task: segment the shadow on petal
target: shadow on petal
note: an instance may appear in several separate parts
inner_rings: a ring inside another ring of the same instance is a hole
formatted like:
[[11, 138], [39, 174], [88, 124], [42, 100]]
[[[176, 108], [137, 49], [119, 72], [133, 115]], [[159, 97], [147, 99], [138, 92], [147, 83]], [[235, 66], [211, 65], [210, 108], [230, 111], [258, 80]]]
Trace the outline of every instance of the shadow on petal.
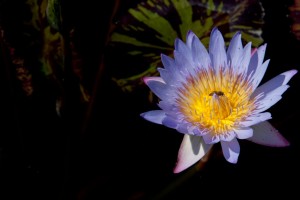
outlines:
[[202, 137], [190, 135], [185, 134], [179, 150], [177, 162], [173, 172], [178, 173], [186, 169], [197, 162], [198, 161], [208, 152], [212, 145], [207, 144], [203, 141]]

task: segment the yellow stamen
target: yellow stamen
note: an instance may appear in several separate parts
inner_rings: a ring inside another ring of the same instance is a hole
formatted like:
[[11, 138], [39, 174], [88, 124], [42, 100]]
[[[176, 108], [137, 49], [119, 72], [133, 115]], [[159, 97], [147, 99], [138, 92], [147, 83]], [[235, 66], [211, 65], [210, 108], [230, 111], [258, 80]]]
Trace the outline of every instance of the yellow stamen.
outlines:
[[240, 74], [236, 74], [231, 70], [220, 71], [216, 72], [212, 69], [209, 70], [203, 70], [198, 72], [196, 76], [191, 76], [187, 78], [187, 82], [179, 90], [177, 102], [181, 111], [185, 117], [185, 120], [202, 129], [206, 129], [211, 130], [212, 133], [217, 134], [225, 133], [231, 131], [234, 127], [236, 125], [248, 115], [252, 112], [255, 106], [254, 101], [249, 100], [252, 93], [252, 89], [251, 85], [245, 77]]

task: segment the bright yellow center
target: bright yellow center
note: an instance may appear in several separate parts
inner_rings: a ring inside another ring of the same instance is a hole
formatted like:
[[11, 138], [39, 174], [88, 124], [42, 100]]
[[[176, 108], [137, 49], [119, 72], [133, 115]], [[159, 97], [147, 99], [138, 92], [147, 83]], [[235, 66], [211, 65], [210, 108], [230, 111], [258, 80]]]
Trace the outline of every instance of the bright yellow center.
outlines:
[[245, 77], [239, 74], [234, 74], [231, 70], [215, 72], [212, 70], [202, 70], [195, 76], [187, 78], [187, 81], [179, 91], [179, 98], [176, 99], [181, 111], [184, 115], [186, 120], [194, 125], [199, 126], [199, 128], [209, 130], [214, 134], [218, 135], [232, 130], [237, 124], [253, 111], [254, 107], [254, 102], [249, 99], [253, 91], [251, 85]]

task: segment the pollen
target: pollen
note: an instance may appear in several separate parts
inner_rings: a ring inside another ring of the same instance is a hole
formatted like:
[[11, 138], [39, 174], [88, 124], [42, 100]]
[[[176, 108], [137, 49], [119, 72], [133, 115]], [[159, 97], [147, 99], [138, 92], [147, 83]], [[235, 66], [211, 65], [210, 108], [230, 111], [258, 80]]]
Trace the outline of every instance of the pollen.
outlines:
[[186, 81], [178, 91], [178, 97], [176, 100], [178, 106], [186, 121], [202, 129], [210, 130], [214, 134], [221, 134], [229, 132], [236, 126], [246, 117], [252, 113], [255, 108], [254, 101], [250, 99], [250, 95], [252, 94], [253, 90], [249, 81], [244, 74], [235, 74], [232, 69], [216, 71], [212, 69], [206, 70], [204, 69], [194, 74], [197, 74], [193, 76], [189, 76]]

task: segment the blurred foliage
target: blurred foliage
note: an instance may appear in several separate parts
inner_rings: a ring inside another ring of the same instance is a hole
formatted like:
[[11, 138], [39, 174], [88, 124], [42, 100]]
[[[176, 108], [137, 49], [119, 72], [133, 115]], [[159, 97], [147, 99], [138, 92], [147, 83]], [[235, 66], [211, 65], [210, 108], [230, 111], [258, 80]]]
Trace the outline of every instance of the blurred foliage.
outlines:
[[[142, 85], [141, 77], [157, 75], [156, 67], [161, 66], [160, 53], [172, 55], [174, 39], [178, 37], [184, 40], [186, 33], [191, 30], [198, 35], [202, 42], [207, 46], [211, 29], [216, 25], [222, 32], [227, 42], [237, 30], [243, 31], [243, 38], [245, 42], [252, 41], [254, 47], [264, 42], [261, 36], [263, 23], [264, 10], [259, 1], [255, 0], [180, 0], [140, 0], [126, 8], [120, 8], [110, 29], [112, 30], [106, 51], [106, 60], [105, 64], [112, 73], [112, 79], [120, 89], [126, 92], [133, 91]], [[17, 78], [22, 86], [25, 95], [29, 96], [33, 94], [37, 88], [41, 87], [39, 81], [43, 80], [50, 81], [57, 89], [57, 105], [63, 105], [64, 88], [63, 84], [68, 66], [77, 80], [76, 85], [79, 92], [81, 101], [88, 103], [93, 92], [85, 86], [84, 73], [85, 63], [76, 42], [76, 28], [71, 26], [67, 28], [63, 27], [64, 22], [61, 1], [55, 0], [47, 0], [7, 1], [1, 0], [1, 6], [0, 27], [3, 33], [4, 44], [10, 53], [11, 64], [15, 67]]]
[[81, 101], [88, 102], [90, 95], [83, 85], [82, 71], [83, 65], [81, 56], [75, 44], [74, 32], [77, 30], [72, 28], [63, 33], [62, 28], [62, 24], [61, 1], [55, 0], [29, 0], [25, 1], [1, 1], [0, 27], [2, 34], [3, 42], [7, 51], [9, 52], [11, 64], [15, 69], [16, 77], [20, 84], [23, 91], [26, 96], [31, 96], [38, 89], [43, 89], [42, 82], [49, 82], [54, 88], [57, 100], [56, 105], [60, 107], [56, 110], [60, 116], [59, 110], [63, 104], [64, 88], [63, 84], [66, 73], [66, 68], [65, 57], [68, 53], [70, 56], [72, 73], [78, 80], [77, 87], [81, 95]]
[[[185, 40], [186, 33], [191, 30], [197, 35], [206, 46], [208, 45], [209, 35], [213, 27], [217, 26], [224, 35], [227, 43], [236, 31], [242, 31], [244, 42], [252, 41], [254, 48], [263, 42], [262, 33], [264, 10], [260, 2], [256, 0], [227, 0], [223, 1], [219, 0], [146, 0], [140, 2], [134, 7], [128, 8], [127, 12], [115, 19], [115, 28], [111, 36], [110, 47], [109, 45], [111, 58], [108, 58], [108, 63], [113, 69], [113, 81], [124, 91], [129, 92], [133, 91], [142, 84], [141, 77], [157, 75], [156, 67], [161, 66], [160, 57], [161, 53], [172, 56], [173, 47], [173, 43], [176, 37]], [[117, 56], [120, 59], [113, 59]]]
[[56, 0], [48, 0], [48, 2], [46, 12], [47, 17], [48, 21], [52, 28], [53, 28], [58, 31], [62, 31], [62, 20], [61, 11], [61, 7], [60, 2], [62, 1]]
[[294, 0], [294, 4], [293, 5], [289, 7], [290, 13], [290, 18], [291, 18], [293, 22], [291, 26], [291, 31], [294, 35], [297, 40], [300, 40], [300, 14], [299, 16], [300, 10], [300, 0]]

